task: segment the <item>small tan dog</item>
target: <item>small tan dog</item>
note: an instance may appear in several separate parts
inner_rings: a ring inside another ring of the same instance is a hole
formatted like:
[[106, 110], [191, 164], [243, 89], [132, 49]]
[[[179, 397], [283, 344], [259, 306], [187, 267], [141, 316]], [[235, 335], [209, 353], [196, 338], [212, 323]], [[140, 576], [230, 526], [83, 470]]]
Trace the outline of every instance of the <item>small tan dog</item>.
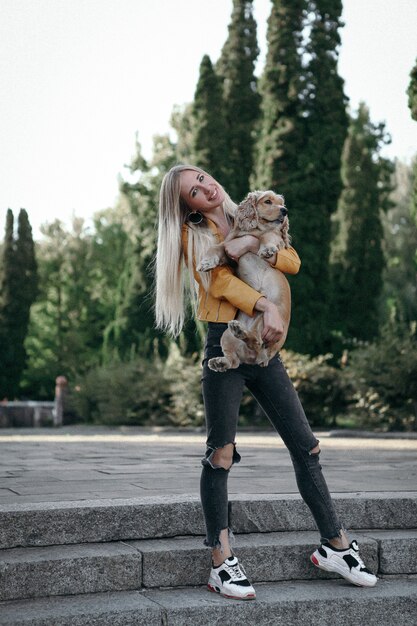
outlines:
[[228, 322], [228, 328], [221, 337], [221, 345], [224, 356], [210, 359], [208, 365], [212, 370], [221, 372], [238, 367], [241, 363], [256, 364], [265, 366], [284, 344], [289, 326], [291, 310], [291, 296], [289, 284], [283, 273], [271, 266], [265, 259], [269, 258], [281, 249], [288, 248], [290, 244], [288, 219], [283, 197], [271, 191], [253, 191], [247, 197], [237, 208], [234, 226], [223, 243], [211, 247], [197, 269], [201, 271], [207, 271], [228, 262], [224, 247], [224, 243], [235, 238], [250, 234], [259, 238], [261, 244], [257, 255], [249, 251], [241, 256], [238, 263], [237, 276], [271, 301], [275, 303], [284, 323], [284, 334], [274, 346], [264, 347], [261, 336], [263, 325], [263, 314], [258, 312], [252, 317], [239, 310], [235, 320]]

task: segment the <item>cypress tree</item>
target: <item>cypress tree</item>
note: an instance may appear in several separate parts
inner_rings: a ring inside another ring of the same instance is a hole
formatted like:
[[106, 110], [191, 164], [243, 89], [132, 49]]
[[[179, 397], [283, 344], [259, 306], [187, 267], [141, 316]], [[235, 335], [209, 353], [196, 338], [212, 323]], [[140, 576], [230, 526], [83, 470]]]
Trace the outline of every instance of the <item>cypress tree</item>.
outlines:
[[[410, 73], [410, 82], [407, 91], [408, 99], [408, 103], [410, 110], [412, 119], [417, 121], [417, 59], [413, 68]], [[412, 209], [415, 219], [417, 219], [417, 158], [414, 165], [414, 182], [412, 204]]]
[[16, 241], [14, 234], [14, 220], [12, 211], [8, 209], [6, 219], [6, 231], [3, 252], [3, 266], [1, 286], [0, 325], [0, 397], [14, 398], [18, 394], [21, 376], [25, 366], [26, 354], [24, 343], [28, 329], [30, 308], [36, 296], [37, 282], [37, 270], [31, 229], [26, 211], [22, 209], [19, 214], [18, 221], [18, 236]]
[[32, 230], [27, 213], [25, 209], [21, 209], [18, 218], [18, 235], [16, 245], [16, 258], [19, 265], [19, 275], [21, 283], [21, 302], [24, 303], [22, 314], [22, 326], [27, 328], [29, 320], [30, 308], [36, 298], [38, 285], [37, 264], [35, 254], [35, 248], [32, 234]]
[[340, 200], [337, 218], [339, 223], [339, 230], [334, 258], [333, 272], [335, 328], [342, 333], [344, 337], [370, 340], [378, 334], [379, 314], [379, 301], [382, 288], [382, 277], [384, 266], [384, 257], [382, 247], [383, 232], [380, 213], [392, 207], [389, 198], [393, 168], [390, 162], [379, 155], [380, 150], [388, 140], [385, 133], [384, 124], [374, 125], [370, 120], [369, 111], [365, 104], [361, 103], [356, 117], [352, 119], [344, 149], [342, 165], [342, 176], [344, 187]]
[[289, 207], [293, 206], [300, 179], [298, 168], [298, 161], [303, 142], [302, 110], [300, 94], [303, 74], [301, 56], [303, 20], [307, 5], [306, 0], [273, 0], [271, 13], [269, 17], [267, 34], [268, 48], [265, 67], [259, 85], [261, 99], [261, 115], [255, 153], [255, 164], [252, 186], [259, 188], [271, 188], [285, 194]]
[[253, 168], [254, 127], [259, 115], [260, 97], [257, 91], [257, 80], [254, 74], [254, 66], [259, 53], [256, 34], [256, 23], [253, 16], [253, 0], [234, 0], [231, 21], [228, 28], [228, 38], [223, 46], [220, 58], [216, 65], [216, 71], [223, 81], [223, 89], [224, 107], [227, 130], [227, 156], [229, 164], [230, 176], [224, 184], [232, 198], [236, 201], [242, 200], [249, 191], [249, 178]]
[[386, 259], [386, 267], [384, 273], [384, 298], [387, 304], [387, 311], [390, 319], [408, 324], [417, 319], [417, 223], [412, 213], [412, 202], [414, 178], [417, 163], [407, 164], [397, 160], [395, 164], [394, 183], [395, 189], [392, 195], [393, 207], [389, 210], [383, 223], [384, 229], [384, 251]]
[[416, 62], [410, 73], [410, 82], [407, 91], [408, 99], [408, 103], [410, 110], [412, 118], [417, 121], [417, 58]]
[[192, 109], [192, 124], [193, 138], [192, 145], [193, 149], [192, 162], [209, 173], [222, 184], [229, 179], [229, 165], [227, 141], [226, 142], [227, 130], [224, 109], [221, 81], [214, 70], [209, 56], [205, 55], [201, 61], [199, 78], [196, 89]]
[[344, 82], [338, 73], [338, 49], [340, 45], [340, 35], [342, 4], [341, 0], [316, 0], [309, 2], [308, 11], [310, 31], [310, 38], [306, 48], [309, 60], [301, 93], [303, 110], [304, 144], [300, 150], [297, 168], [302, 181], [296, 188], [296, 203], [290, 207], [291, 228], [294, 244], [302, 260], [302, 270], [292, 286], [293, 307], [294, 311], [288, 345], [297, 351], [317, 354], [329, 351], [331, 332], [329, 321], [330, 302], [329, 265], [331, 238], [331, 216], [336, 210], [342, 187], [340, 171], [342, 151], [348, 128], [348, 116], [346, 110], [346, 99], [343, 88]]
[[[305, 1], [275, 0], [268, 24], [268, 54], [264, 73], [260, 82], [260, 91], [262, 96], [260, 133], [257, 148], [254, 185], [261, 188], [272, 187], [284, 194], [290, 213], [291, 231], [294, 244], [302, 260], [302, 271], [292, 282], [293, 314], [287, 345], [300, 352], [319, 353], [327, 350], [330, 344], [329, 313], [329, 262], [331, 235], [331, 214], [335, 212], [341, 189], [340, 164], [348, 123], [342, 80], [337, 71], [340, 20], [342, 8], [341, 0], [313, 0]], [[302, 40], [307, 31], [310, 35], [307, 44]]]
[[16, 310], [15, 303], [13, 296], [18, 287], [18, 279], [15, 266], [14, 216], [12, 211], [8, 209], [6, 216], [5, 235], [3, 248], [0, 302], [0, 399], [7, 398], [13, 398], [17, 392], [15, 384], [13, 339], [10, 334], [13, 329], [11, 327]]

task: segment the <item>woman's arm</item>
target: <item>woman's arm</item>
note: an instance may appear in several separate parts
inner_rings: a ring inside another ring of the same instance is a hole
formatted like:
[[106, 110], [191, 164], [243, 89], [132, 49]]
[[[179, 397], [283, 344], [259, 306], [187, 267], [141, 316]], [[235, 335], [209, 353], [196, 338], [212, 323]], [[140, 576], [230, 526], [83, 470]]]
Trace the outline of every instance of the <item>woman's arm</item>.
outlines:
[[285, 330], [283, 321], [276, 305], [263, 296], [256, 302], [255, 309], [263, 313], [263, 330], [261, 334], [262, 339], [266, 345], [274, 345], [282, 336]]
[[[300, 268], [301, 264], [300, 258], [294, 248], [291, 247], [282, 249], [267, 260], [271, 266], [285, 273], [292, 274], [297, 274]], [[233, 239], [225, 243], [226, 254], [235, 261], [238, 261], [240, 257], [247, 252], [258, 252], [260, 243], [258, 238], [252, 235], [245, 235], [245, 236]]]
[[[211, 270], [210, 284], [208, 290], [211, 295], [217, 299], [226, 299], [234, 306], [252, 317], [255, 313], [255, 305], [262, 295], [236, 276], [230, 266], [229, 265], [219, 266]], [[187, 228], [185, 225], [182, 230], [182, 248], [186, 264], [188, 265], [188, 235]], [[202, 289], [201, 279], [199, 274], [196, 270], [196, 266], [195, 259], [193, 259], [193, 271], [195, 280], [199, 283]]]

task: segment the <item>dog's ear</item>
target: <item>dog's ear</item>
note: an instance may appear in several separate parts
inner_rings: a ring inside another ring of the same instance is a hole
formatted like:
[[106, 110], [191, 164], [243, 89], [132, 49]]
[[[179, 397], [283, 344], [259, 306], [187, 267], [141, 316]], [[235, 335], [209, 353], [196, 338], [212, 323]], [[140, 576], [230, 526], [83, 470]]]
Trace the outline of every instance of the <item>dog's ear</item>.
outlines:
[[257, 192], [250, 192], [245, 199], [239, 205], [237, 209], [236, 216], [236, 223], [239, 230], [248, 231], [255, 229], [258, 225], [258, 214], [256, 206], [258, 198]]
[[286, 248], [290, 247], [291, 239], [290, 235], [289, 234], [289, 222], [288, 217], [285, 217], [283, 223], [282, 222], [281, 233], [282, 239], [284, 243], [285, 248]]

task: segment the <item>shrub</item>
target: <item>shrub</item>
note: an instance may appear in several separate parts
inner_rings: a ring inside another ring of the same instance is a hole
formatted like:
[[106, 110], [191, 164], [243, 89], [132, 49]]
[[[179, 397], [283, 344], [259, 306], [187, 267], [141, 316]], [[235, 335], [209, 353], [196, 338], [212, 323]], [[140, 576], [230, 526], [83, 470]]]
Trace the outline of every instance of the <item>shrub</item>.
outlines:
[[137, 358], [127, 363], [117, 362], [90, 370], [84, 378], [78, 381], [71, 391], [69, 401], [71, 408], [86, 422], [117, 425], [171, 425], [179, 426], [200, 425], [203, 421], [203, 409], [200, 397], [199, 368], [190, 360], [180, 356], [174, 344], [169, 357], [165, 362], [157, 358], [151, 360]]
[[[337, 417], [344, 414], [350, 405], [352, 393], [350, 381], [346, 380], [343, 371], [329, 364], [332, 355], [324, 355], [313, 358], [307, 355], [295, 353], [290, 351], [282, 350], [281, 356], [290, 377], [298, 393], [304, 409], [311, 425], [315, 427], [335, 426]], [[241, 406], [242, 422], [246, 425], [264, 426], [269, 423], [265, 415], [259, 408], [255, 400], [249, 395], [245, 395]]]
[[361, 425], [386, 430], [416, 430], [417, 426], [417, 341], [416, 324], [414, 323], [409, 327], [391, 324], [384, 327], [378, 340], [373, 343], [358, 349], [351, 354], [346, 374], [354, 390], [353, 398], [354, 402], [353, 409], [360, 421]]
[[312, 358], [307, 355], [283, 351], [282, 358], [291, 379], [298, 393], [311, 426], [335, 426], [337, 417], [346, 412], [349, 406], [352, 389], [349, 381], [347, 381], [342, 370], [329, 364], [334, 355], [328, 354]]

